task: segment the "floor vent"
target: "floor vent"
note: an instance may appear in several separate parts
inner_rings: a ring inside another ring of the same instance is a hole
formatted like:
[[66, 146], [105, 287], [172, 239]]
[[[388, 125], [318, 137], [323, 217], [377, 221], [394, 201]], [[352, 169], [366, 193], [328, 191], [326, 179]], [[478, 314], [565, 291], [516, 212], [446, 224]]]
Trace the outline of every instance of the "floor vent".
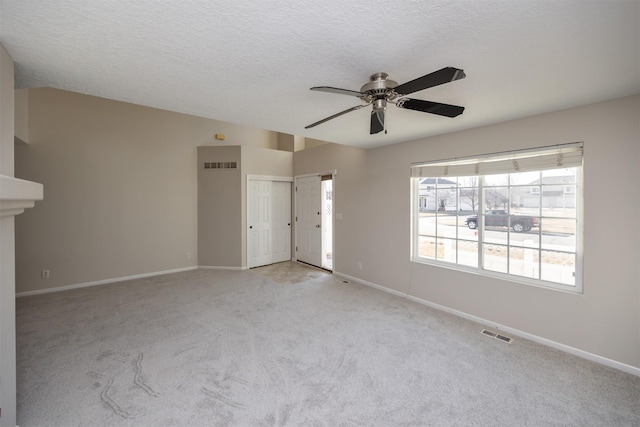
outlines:
[[509, 337], [500, 334], [484, 329], [483, 329], [481, 333], [488, 336], [493, 338], [507, 343], [511, 343], [513, 339]]
[[204, 169], [237, 169], [237, 162], [205, 162], [204, 165]]

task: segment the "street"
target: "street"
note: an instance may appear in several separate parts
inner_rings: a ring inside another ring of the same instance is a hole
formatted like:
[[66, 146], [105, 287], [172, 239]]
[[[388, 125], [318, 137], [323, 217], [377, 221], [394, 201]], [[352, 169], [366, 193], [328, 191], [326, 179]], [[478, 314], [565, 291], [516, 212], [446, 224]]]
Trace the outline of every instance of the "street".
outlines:
[[[488, 243], [501, 244], [505, 245], [509, 244], [528, 247], [538, 247], [539, 238], [542, 238], [541, 245], [542, 249], [574, 252], [576, 248], [575, 234], [556, 232], [541, 232], [539, 228], [534, 228], [527, 232], [517, 233], [504, 227], [486, 227], [484, 234], [484, 240]], [[438, 221], [437, 234], [439, 237], [450, 238], [455, 238], [467, 240], [478, 240], [478, 230], [469, 229], [466, 225], [456, 225], [454, 216], [452, 217], [444, 217], [445, 222], [441, 216]], [[419, 235], [436, 235], [436, 217], [421, 217], [419, 220]]]

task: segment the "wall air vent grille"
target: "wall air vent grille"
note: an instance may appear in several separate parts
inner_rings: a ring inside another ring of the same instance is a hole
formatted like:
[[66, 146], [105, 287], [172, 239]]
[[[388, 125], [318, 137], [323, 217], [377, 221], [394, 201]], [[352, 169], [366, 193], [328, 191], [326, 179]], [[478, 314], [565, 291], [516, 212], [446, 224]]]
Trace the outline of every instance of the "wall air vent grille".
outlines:
[[493, 338], [507, 343], [512, 343], [513, 339], [509, 337], [484, 329], [480, 332], [483, 334]]
[[210, 170], [231, 169], [237, 169], [237, 162], [204, 162], [204, 169]]

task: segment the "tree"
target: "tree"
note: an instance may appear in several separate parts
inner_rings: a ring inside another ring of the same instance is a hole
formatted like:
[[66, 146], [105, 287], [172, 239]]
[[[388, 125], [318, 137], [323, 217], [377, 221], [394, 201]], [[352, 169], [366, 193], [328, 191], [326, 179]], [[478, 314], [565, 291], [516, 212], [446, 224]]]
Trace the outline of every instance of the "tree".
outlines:
[[453, 204], [455, 205], [455, 191], [447, 188], [438, 188], [437, 193], [438, 204], [439, 206], [438, 211], [445, 211], [446, 206], [453, 200]]
[[494, 188], [490, 188], [485, 191], [485, 202], [488, 208], [502, 208], [506, 209], [509, 201], [509, 197], [502, 192], [505, 191], [500, 189]]
[[477, 213], [479, 198], [478, 177], [473, 176], [473, 177], [464, 178], [464, 182], [462, 182], [463, 187], [460, 190], [460, 206], [464, 200], [468, 206], [471, 206], [473, 211]]

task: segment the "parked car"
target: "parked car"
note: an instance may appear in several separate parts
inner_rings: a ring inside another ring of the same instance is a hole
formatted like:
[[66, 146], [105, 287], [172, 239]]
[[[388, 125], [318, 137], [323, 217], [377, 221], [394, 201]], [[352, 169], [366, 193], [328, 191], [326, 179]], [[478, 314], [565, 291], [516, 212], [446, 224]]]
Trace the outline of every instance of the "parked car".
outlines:
[[[485, 226], [492, 226], [511, 227], [516, 232], [522, 232], [531, 230], [532, 227], [537, 227], [539, 224], [538, 218], [525, 215], [508, 214], [506, 210], [491, 210], [486, 212], [484, 219], [485, 223]], [[474, 215], [466, 217], [465, 224], [471, 229], [476, 229], [478, 226], [478, 219], [477, 215]]]

